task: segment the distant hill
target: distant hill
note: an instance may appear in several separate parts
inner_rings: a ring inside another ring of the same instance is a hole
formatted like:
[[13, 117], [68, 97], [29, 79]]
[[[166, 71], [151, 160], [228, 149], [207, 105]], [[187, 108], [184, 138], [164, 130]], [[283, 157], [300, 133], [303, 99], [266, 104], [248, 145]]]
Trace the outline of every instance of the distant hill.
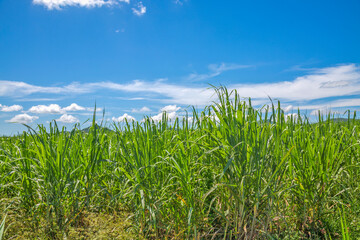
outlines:
[[[335, 118], [333, 119], [332, 120], [332, 121], [337, 122], [347, 122], [348, 120], [347, 118]], [[351, 119], [350, 119], [351, 122], [353, 120]]]
[[[95, 126], [97, 130], [103, 130], [103, 128], [105, 132], [113, 132], [113, 130], [109, 129], [110, 128], [99, 126], [97, 123]], [[89, 133], [90, 129], [92, 126], [90, 126], [88, 127], [81, 130], [81, 131], [85, 133]]]
[[[332, 119], [329, 120], [335, 123], [346, 123], [348, 122], [348, 118], [334, 118]], [[355, 122], [358, 123], [360, 122], [360, 119], [355, 119]], [[354, 122], [353, 121], [353, 118], [350, 118], [350, 123]], [[325, 119], [324, 121], [326, 121]]]

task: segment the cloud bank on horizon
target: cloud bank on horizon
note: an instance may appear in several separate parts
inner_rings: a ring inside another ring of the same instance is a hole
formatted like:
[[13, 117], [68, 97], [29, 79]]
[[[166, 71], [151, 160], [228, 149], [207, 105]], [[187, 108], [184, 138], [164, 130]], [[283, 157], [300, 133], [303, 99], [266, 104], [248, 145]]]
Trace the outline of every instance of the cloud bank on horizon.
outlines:
[[[312, 100], [335, 97], [342, 97], [360, 95], [360, 66], [355, 64], [347, 64], [312, 70], [312, 72], [306, 75], [298, 77], [291, 81], [287, 81], [268, 83], [244, 84], [231, 84], [227, 86], [229, 90], [235, 90], [244, 98], [250, 97], [260, 104], [269, 97], [287, 102], [291, 102], [306, 103]], [[165, 79], [161, 79], [150, 82], [141, 80], [135, 80], [126, 84], [107, 81], [87, 83], [74, 82], [67, 85], [54, 87], [52, 86], [40, 86], [31, 84], [24, 82], [0, 80], [0, 97], [19, 98], [37, 94], [50, 93], [56, 95], [67, 95], [72, 94], [81, 95], [95, 93], [101, 90], [134, 93], [150, 93], [159, 95], [162, 102], [172, 103], [186, 105], [198, 105], [202, 106], [208, 104], [214, 99], [213, 95], [214, 91], [207, 86], [202, 87], [170, 83]], [[342, 100], [336, 106], [354, 106], [356, 100], [352, 99], [349, 101]], [[67, 108], [72, 109], [81, 110], [81, 107], [74, 104]], [[61, 111], [59, 106], [50, 106], [58, 112]], [[42, 110], [29, 109], [32, 111], [47, 111], [46, 109]]]
[[[360, 66], [356, 64], [344, 64], [325, 68], [313, 69], [307, 74], [288, 81], [268, 83], [244, 84], [231, 84], [227, 86], [229, 90], [235, 90], [244, 98], [251, 97], [255, 106], [261, 106], [269, 102], [269, 97], [279, 100], [286, 105], [285, 113], [295, 109], [315, 111], [334, 108], [346, 108], [360, 106]], [[161, 120], [162, 112], [167, 112], [169, 118], [175, 118], [181, 108], [190, 105], [205, 106], [216, 99], [213, 89], [206, 85], [198, 86], [170, 83], [165, 78], [151, 82], [140, 80], [135, 80], [126, 84], [113, 82], [73, 83], [62, 86], [40, 86], [22, 82], [0, 80], [0, 97], [7, 97], [15, 100], [19, 98], [37, 96], [46, 93], [58, 96], [73, 97], [87, 96], [101, 91], [125, 94], [135, 94], [139, 96], [150, 95], [154, 97], [153, 101], [166, 106], [159, 109], [158, 113], [151, 117], [155, 121]], [[90, 112], [94, 109], [73, 103], [65, 107], [53, 103], [48, 105], [35, 105], [26, 110], [20, 105], [5, 106], [0, 104], [0, 110], [4, 112], [20, 111], [24, 112], [6, 121], [11, 122], [28, 123], [39, 119], [39, 115], [50, 114], [63, 114], [57, 120], [64, 123], [72, 123], [79, 122], [78, 118], [67, 113]], [[211, 73], [196, 75], [203, 79], [220, 75], [224, 71], [243, 68], [247, 65], [223, 64], [209, 66]], [[132, 116], [125, 112], [122, 116], [110, 118], [116, 122], [137, 120]], [[150, 107], [144, 106], [141, 108], [128, 110], [133, 113], [151, 113]], [[321, 104], [313, 102], [324, 100]]]

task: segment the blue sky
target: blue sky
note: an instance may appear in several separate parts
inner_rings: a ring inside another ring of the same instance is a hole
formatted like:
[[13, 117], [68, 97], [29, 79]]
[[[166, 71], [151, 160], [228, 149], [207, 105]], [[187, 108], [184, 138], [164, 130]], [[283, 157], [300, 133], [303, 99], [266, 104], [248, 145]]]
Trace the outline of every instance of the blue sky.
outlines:
[[141, 120], [145, 114], [158, 119], [162, 111], [166, 111], [172, 116], [178, 116], [190, 105], [195, 105], [200, 109], [213, 100], [209, 84], [224, 85], [231, 89], [237, 89], [242, 97], [252, 97], [256, 105], [260, 106], [268, 102], [267, 96], [281, 100], [283, 107], [288, 113], [298, 108], [309, 114], [317, 110], [343, 113], [346, 109], [359, 110], [360, 102], [360, 5], [360, 1], [265, 1], [141, 0], [0, 0], [0, 134], [14, 134], [25, 129], [20, 123], [26, 123], [35, 126], [56, 119], [59, 123], [69, 127], [76, 122], [82, 123], [90, 117], [95, 103], [106, 111], [106, 119], [120, 121], [125, 118]]

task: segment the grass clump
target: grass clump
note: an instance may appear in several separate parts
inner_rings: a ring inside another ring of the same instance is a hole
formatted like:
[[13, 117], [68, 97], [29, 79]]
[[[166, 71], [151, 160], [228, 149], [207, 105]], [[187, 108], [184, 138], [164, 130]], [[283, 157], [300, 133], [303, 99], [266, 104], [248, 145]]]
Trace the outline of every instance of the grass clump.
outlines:
[[[318, 123], [311, 123], [306, 117], [287, 117], [281, 109], [280, 104], [255, 110], [250, 101], [241, 101], [236, 92], [228, 92], [226, 88], [215, 88], [219, 100], [200, 112], [193, 110], [191, 116], [170, 121], [164, 113], [162, 121], [156, 122], [147, 117], [144, 122], [129, 122], [113, 125], [113, 131], [96, 125], [94, 115], [93, 126], [86, 132], [81, 131], [78, 124], [69, 132], [52, 122], [48, 129], [41, 125], [16, 137], [4, 137], [0, 139], [0, 195], [4, 212], [18, 212], [21, 219], [29, 219], [27, 226], [41, 230], [46, 237], [52, 239], [67, 238], [102, 239], [93, 234], [81, 235], [83, 231], [101, 232], [102, 226], [114, 227], [116, 234], [120, 231], [136, 235], [123, 235], [128, 238], [212, 239], [355, 239], [360, 237], [360, 212], [359, 191], [360, 169], [359, 122], [349, 116], [348, 121], [334, 121], [331, 116], [319, 116]], [[130, 224], [120, 225], [125, 219], [113, 217], [125, 212]], [[16, 232], [8, 230], [6, 234], [9, 239]], [[106, 235], [108, 239], [116, 239], [116, 235]]]

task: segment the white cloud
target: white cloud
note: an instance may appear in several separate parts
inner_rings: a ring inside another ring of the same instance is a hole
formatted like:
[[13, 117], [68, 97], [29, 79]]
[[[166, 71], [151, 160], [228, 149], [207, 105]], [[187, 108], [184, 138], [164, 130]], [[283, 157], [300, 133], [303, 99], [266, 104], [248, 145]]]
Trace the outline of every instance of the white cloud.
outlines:
[[323, 108], [325, 106], [329, 106], [334, 108], [343, 107], [351, 107], [360, 106], [360, 98], [355, 98], [351, 99], [343, 99], [331, 101], [329, 103], [325, 104], [323, 104]]
[[178, 116], [178, 115], [175, 111], [173, 112], [167, 112], [165, 113], [163, 112], [149, 118], [156, 122], [158, 122], [162, 120], [163, 114], [167, 114], [166, 115], [169, 120], [173, 120], [177, 118]]
[[340, 112], [335, 110], [333, 110], [330, 108], [325, 107], [320, 109], [316, 109], [312, 111], [311, 111], [310, 115], [313, 115], [318, 116], [320, 112], [320, 115], [324, 115], [324, 116], [329, 114], [331, 115], [335, 115], [333, 114], [337, 115], [341, 113]]
[[[86, 108], [87, 111], [94, 112], [94, 108], [90, 107]], [[96, 112], [102, 112], [103, 110], [103, 108], [101, 108], [97, 107], [96, 110]]]
[[147, 107], [145, 106], [139, 109], [132, 109], [132, 112], [137, 113], [141, 113], [150, 112], [151, 110]]
[[140, 97], [116, 97], [116, 99], [124, 100], [131, 101], [146, 100], [146, 98]]
[[132, 8], [133, 13], [138, 16], [141, 16], [145, 14], [146, 12], [146, 8], [141, 1], [137, 4], [137, 8]]
[[210, 71], [221, 73], [225, 71], [241, 69], [245, 68], [249, 68], [253, 66], [249, 65], [245, 65], [229, 63], [222, 63], [220, 64], [210, 64], [208, 67]]
[[10, 120], [6, 120], [6, 122], [15, 123], [27, 124], [30, 123], [39, 118], [38, 116], [32, 116], [25, 113], [26, 114], [20, 114], [15, 116], [11, 119]]
[[176, 105], [170, 105], [166, 106], [162, 108], [161, 109], [162, 112], [175, 112], [181, 109], [181, 107], [177, 107]]
[[158, 122], [162, 120], [163, 113], [160, 113], [156, 115], [149, 118], [156, 122]]
[[80, 84], [76, 82], [70, 84], [62, 87], [46, 87], [38, 86], [30, 84], [24, 82], [12, 81], [0, 80], [0, 96], [4, 97], [8, 96], [16, 98], [37, 93], [56, 94], [78, 94], [89, 93], [95, 90], [94, 89], [91, 84]]
[[171, 103], [175, 103], [195, 105], [203, 105], [208, 103], [212, 100], [213, 90], [207, 88], [197, 87], [189, 87], [178, 85], [165, 83], [163, 79], [153, 82], [148, 82], [136, 80], [131, 83], [127, 84], [121, 84], [110, 82], [92, 83], [91, 86], [87, 85], [87, 88], [101, 88], [127, 92], [140, 93], [144, 92], [158, 94], [163, 97], [162, 101]]
[[[91, 111], [93, 111], [93, 108], [87, 108], [77, 105], [79, 104], [73, 103], [68, 106], [63, 108], [57, 104], [41, 105], [32, 106], [28, 111], [32, 113], [43, 114], [64, 114], [67, 112], [82, 111], [86, 110]], [[102, 111], [102, 109], [101, 108], [97, 108], [97, 111]]]
[[25, 83], [26, 82], [8, 81], [0, 81], [0, 96], [5, 96], [18, 97], [24, 95], [28, 95], [34, 93], [61, 93], [63, 90], [63, 88], [57, 87], [45, 87], [37, 86]]
[[0, 104], [1, 111], [5, 112], [9, 112], [20, 111], [24, 108], [23, 107], [19, 105], [5, 106], [5, 105], [3, 106]]
[[71, 115], [65, 114], [64, 114], [58, 119], [56, 119], [56, 121], [66, 123], [72, 123], [79, 122], [79, 119]]
[[[213, 94], [211, 89], [200, 87], [187, 87], [179, 85], [165, 83], [163, 79], [153, 82], [148, 82], [137, 80], [127, 84], [120, 84], [112, 82], [99, 82], [82, 84], [78, 83], [74, 83], [61, 87], [45, 87], [33, 85], [22, 82], [0, 81], [0, 96], [7, 97], [7, 96], [14, 97], [20, 97], [27, 95], [38, 93], [67, 94], [82, 94], [95, 92], [99, 90], [104, 89], [115, 91], [120, 91], [138, 93], [155, 93], [167, 98], [165, 102], [198, 105], [196, 104], [203, 105], [209, 103]], [[136, 100], [144, 98], [133, 98]]]
[[349, 99], [346, 99], [330, 100], [325, 103], [321, 104], [315, 104], [301, 105], [296, 107], [296, 109], [305, 110], [311, 110], [316, 109], [314, 110], [324, 109], [341, 108], [356, 107], [360, 106], [360, 98], [353, 98]]
[[118, 4], [118, 2], [121, 2], [130, 3], [130, 0], [33, 0], [33, 4], [42, 5], [46, 7], [50, 10], [55, 10], [53, 9], [59, 10], [64, 7], [81, 7], [92, 8], [96, 7], [109, 6]]
[[293, 110], [293, 106], [291, 105], [289, 105], [282, 110], [286, 113], [287, 113]]
[[167, 117], [171, 120], [173, 120], [178, 117], [178, 114], [175, 112], [166, 112]]
[[72, 104], [64, 108], [63, 109], [63, 110], [68, 111], [81, 111], [85, 110], [85, 108], [81, 106], [77, 105], [79, 104], [73, 103]]
[[64, 110], [57, 104], [51, 104], [47, 106], [46, 105], [42, 105], [32, 106], [29, 110], [29, 112], [33, 113], [44, 114], [59, 114], [64, 113]]
[[125, 31], [125, 29], [123, 28], [121, 29], [117, 29], [116, 28], [115, 33], [124, 33]]
[[184, 117], [185, 121], [187, 119], [188, 122], [193, 122], [194, 118], [195, 117], [190, 116], [186, 117], [185, 115]]
[[297, 119], [299, 115], [296, 113], [290, 113], [285, 115], [285, 119], [286, 121], [292, 118], [292, 119], [296, 120]]
[[188, 0], [174, 0], [174, 3], [179, 5], [183, 5], [185, 1], [186, 2]]
[[201, 81], [205, 80], [218, 76], [224, 72], [227, 71], [241, 69], [253, 67], [250, 65], [230, 64], [222, 63], [220, 64], [211, 64], [207, 67], [210, 71], [209, 73], [205, 74], [200, 74], [194, 73], [190, 74], [187, 78], [187, 80], [192, 81]]
[[166, 115], [169, 120], [173, 120], [177, 118], [179, 115], [178, 116], [177, 111], [181, 109], [181, 107], [177, 107], [177, 105], [168, 105], [160, 109], [161, 112], [158, 114], [149, 118], [153, 120], [153, 121], [158, 122], [162, 120], [163, 116], [163, 114], [167, 114]]
[[351, 95], [355, 95], [360, 93], [360, 68], [354, 64], [347, 65], [319, 69], [311, 74], [296, 78], [294, 81], [289, 81], [273, 83], [253, 84], [238, 84], [230, 86], [237, 89], [240, 96], [250, 96], [254, 98], [266, 98], [266, 96], [285, 100], [298, 101], [305, 101], [323, 98], [332, 97]]
[[137, 120], [135, 118], [131, 116], [126, 113], [124, 115], [120, 116], [117, 118], [113, 117], [112, 120], [112, 121], [117, 122], [121, 122], [126, 120], [129, 121], [133, 121]]
[[[241, 97], [251, 97], [254, 104], [264, 104], [268, 102], [268, 95], [273, 99], [278, 99], [282, 101], [295, 106], [301, 104], [308, 107], [309, 102], [325, 98], [338, 97], [355, 96], [360, 94], [360, 66], [353, 64], [348, 64], [314, 70], [309, 74], [297, 78], [292, 81], [287, 81], [272, 83], [250, 84], [233, 84], [227, 86], [229, 90], [236, 89]], [[152, 82], [148, 82], [137, 80], [126, 84], [122, 84], [111, 82], [98, 82], [81, 84], [75, 83], [61, 87], [45, 87], [32, 85], [22, 82], [0, 81], [0, 96], [5, 97], [19, 97], [26, 95], [37, 93], [70, 94], [80, 94], [91, 93], [102, 90], [118, 91], [132, 93], [146, 93], [158, 96], [159, 101], [165, 102], [169, 104], [196, 105], [205, 105], [216, 99], [214, 91], [206, 86], [187, 86], [168, 83], [162, 79]], [[236, 66], [228, 65], [209, 66], [209, 68], [215, 71], [221, 71], [236, 68]], [[349, 100], [336, 102], [337, 105], [356, 104], [358, 100]], [[329, 102], [325, 105], [333, 104]]]
[[21, 102], [32, 102], [47, 101], [45, 102], [54, 101], [59, 101], [63, 99], [61, 98], [17, 98], [16, 101]]

